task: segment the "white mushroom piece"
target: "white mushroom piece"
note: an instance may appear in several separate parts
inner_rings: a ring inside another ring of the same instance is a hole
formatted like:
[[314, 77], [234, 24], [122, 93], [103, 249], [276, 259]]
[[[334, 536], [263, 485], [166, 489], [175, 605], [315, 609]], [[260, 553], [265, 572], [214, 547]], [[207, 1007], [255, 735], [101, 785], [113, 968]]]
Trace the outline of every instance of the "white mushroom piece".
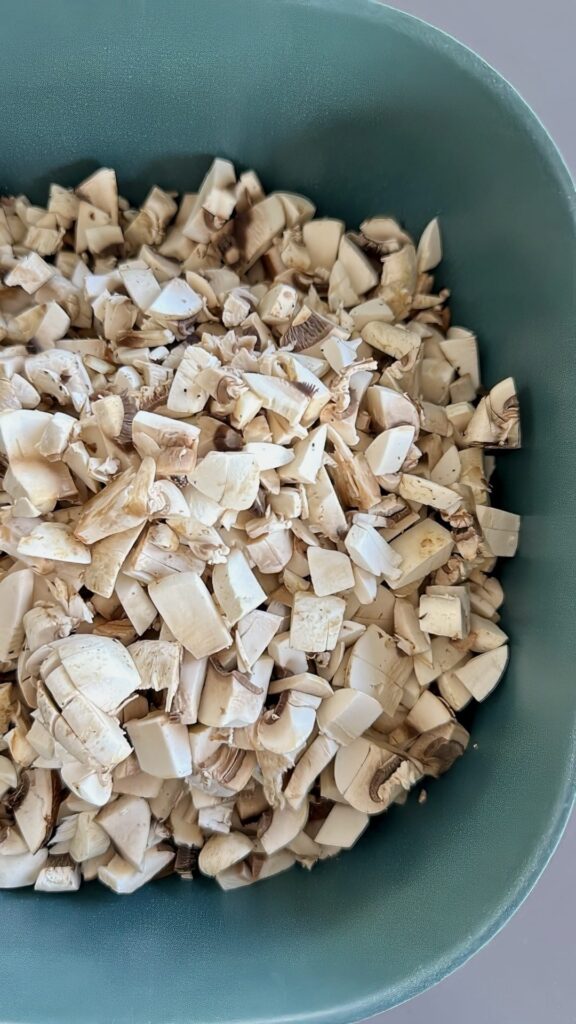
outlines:
[[504, 677], [511, 645], [501, 619], [504, 592], [495, 574], [497, 559], [517, 553], [520, 516], [491, 504], [491, 477], [498, 451], [520, 446], [518, 396], [512, 376], [482, 388], [479, 345], [472, 329], [450, 325], [449, 291], [434, 284], [443, 249], [439, 221], [433, 218], [416, 241], [391, 216], [371, 216], [353, 233], [338, 218], [318, 217], [312, 201], [288, 190], [267, 194], [254, 170], [237, 175], [230, 161], [218, 157], [182, 197], [155, 185], [137, 209], [119, 195], [114, 169], [100, 167], [73, 190], [51, 185], [45, 209], [20, 196], [3, 198], [0, 213], [0, 835], [0, 887], [34, 886], [37, 892], [72, 892], [94, 878], [118, 894], [130, 894], [158, 877], [206, 875], [227, 890], [263, 882], [297, 863], [306, 869], [355, 845], [374, 816], [403, 801], [424, 776], [440, 776], [465, 752], [470, 738], [460, 713], [488, 697]]

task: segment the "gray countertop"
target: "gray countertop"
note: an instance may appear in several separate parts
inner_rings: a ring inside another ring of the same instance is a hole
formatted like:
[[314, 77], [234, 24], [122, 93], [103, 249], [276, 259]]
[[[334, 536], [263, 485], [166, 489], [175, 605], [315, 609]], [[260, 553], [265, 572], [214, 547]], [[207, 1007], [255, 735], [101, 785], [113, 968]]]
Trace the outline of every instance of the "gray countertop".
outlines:
[[[372, 1020], [389, 1024], [453, 1024], [462, 1019], [471, 1024], [576, 1024], [576, 973], [574, 967], [576, 904], [576, 815], [573, 816], [556, 853], [534, 891], [502, 932], [481, 952], [458, 971], [421, 996]], [[557, 143], [571, 169], [576, 175], [576, 121], [573, 114], [576, 97], [576, 62], [573, 54], [576, 31], [576, 0], [549, 0], [540, 4], [530, 4], [523, 0], [483, 0], [482, 5], [466, 0], [389, 0], [389, 4], [425, 19], [469, 45], [512, 82], [537, 113]]]

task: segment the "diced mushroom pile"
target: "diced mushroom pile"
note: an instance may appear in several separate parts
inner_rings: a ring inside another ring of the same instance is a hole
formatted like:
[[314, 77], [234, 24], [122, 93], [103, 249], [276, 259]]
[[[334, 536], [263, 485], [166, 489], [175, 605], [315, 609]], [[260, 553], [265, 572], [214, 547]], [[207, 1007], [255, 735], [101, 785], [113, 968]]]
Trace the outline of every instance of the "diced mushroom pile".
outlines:
[[308, 867], [353, 845], [369, 823], [424, 779], [445, 772], [466, 749], [470, 734], [456, 716], [492, 692], [507, 666], [507, 637], [498, 624], [503, 591], [493, 572], [497, 557], [515, 554], [520, 518], [490, 505], [491, 451], [519, 446], [518, 401], [511, 377], [481, 392], [476, 338], [470, 330], [450, 326], [449, 292], [435, 289], [431, 272], [442, 259], [438, 221], [428, 224], [417, 245], [391, 217], [372, 217], [350, 234], [338, 219], [317, 218], [311, 201], [286, 191], [266, 195], [253, 170], [237, 176], [230, 162], [216, 159], [197, 192], [180, 198], [155, 186], [138, 210], [118, 195], [114, 171], [101, 168], [72, 191], [53, 184], [46, 209], [19, 195], [0, 202], [0, 671], [0, 886], [66, 892], [95, 877], [118, 893], [129, 893], [161, 874], [210, 875], [226, 890], [269, 877], [297, 863]]

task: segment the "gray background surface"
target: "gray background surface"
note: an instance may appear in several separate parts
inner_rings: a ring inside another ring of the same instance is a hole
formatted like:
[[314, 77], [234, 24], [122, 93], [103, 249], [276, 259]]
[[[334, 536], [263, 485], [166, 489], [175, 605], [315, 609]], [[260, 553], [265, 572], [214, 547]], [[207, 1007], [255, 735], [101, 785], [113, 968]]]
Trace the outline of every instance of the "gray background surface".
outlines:
[[[459, 970], [431, 990], [392, 1011], [371, 1020], [383, 1024], [505, 1024], [576, 1024], [576, 815], [573, 815], [561, 844], [537, 886], [509, 924], [486, 948]], [[469, 45], [512, 82], [537, 113], [560, 148], [572, 172], [576, 177], [576, 60], [573, 53], [576, 34], [576, 0], [481, 0], [388, 0], [391, 5], [429, 21]]]

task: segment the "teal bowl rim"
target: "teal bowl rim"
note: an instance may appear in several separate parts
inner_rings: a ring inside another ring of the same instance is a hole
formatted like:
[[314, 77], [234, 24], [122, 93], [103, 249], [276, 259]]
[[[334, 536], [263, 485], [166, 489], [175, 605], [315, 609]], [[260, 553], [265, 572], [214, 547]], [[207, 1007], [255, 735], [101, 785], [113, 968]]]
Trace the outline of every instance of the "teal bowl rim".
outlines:
[[[334, 1005], [329, 1003], [317, 1011], [259, 1016], [251, 1024], [331, 1024], [350, 1024], [401, 1004], [438, 983], [462, 965], [481, 949], [499, 932], [518, 909], [535, 885], [557, 847], [568, 821], [576, 796], [576, 712], [575, 708], [570, 757], [550, 809], [548, 824], [528, 864], [510, 886], [506, 900], [478, 923], [478, 930], [466, 940], [452, 947], [448, 953], [423, 966], [408, 979], [390, 987], [375, 989], [362, 997]], [[550, 178], [550, 185], [565, 202], [566, 216], [571, 225], [574, 248], [576, 253], [576, 188], [561, 153], [536, 114], [507, 79], [471, 49], [448, 33], [419, 18], [376, 0], [268, 0], [288, 6], [321, 10], [328, 16], [338, 15], [366, 20], [385, 28], [387, 22], [394, 25], [395, 30], [430, 47], [492, 94], [509, 115], [529, 136], [545, 164]], [[0, 1020], [5, 1019], [0, 1010]]]
[[[428, 968], [424, 967], [411, 979], [383, 992], [372, 994], [349, 1003], [311, 1013], [275, 1017], [277, 1024], [287, 1021], [291, 1024], [321, 1022], [333, 1024], [350, 1024], [401, 1004], [437, 984], [464, 964], [487, 944], [507, 923], [526, 899], [546, 867], [562, 836], [576, 800], [576, 715], [572, 737], [572, 756], [552, 810], [549, 827], [543, 836], [528, 866], [512, 886], [507, 901], [484, 922], [480, 931]], [[576, 249], [576, 186], [561, 152], [536, 113], [507, 79], [472, 49], [448, 33], [415, 16], [399, 10], [377, 0], [287, 0], [298, 5], [372, 20], [393, 19], [395, 28], [430, 45], [496, 95], [499, 103], [508, 108], [511, 117], [521, 124], [546, 162], [551, 184], [566, 200], [566, 214], [572, 223], [574, 245]]]

